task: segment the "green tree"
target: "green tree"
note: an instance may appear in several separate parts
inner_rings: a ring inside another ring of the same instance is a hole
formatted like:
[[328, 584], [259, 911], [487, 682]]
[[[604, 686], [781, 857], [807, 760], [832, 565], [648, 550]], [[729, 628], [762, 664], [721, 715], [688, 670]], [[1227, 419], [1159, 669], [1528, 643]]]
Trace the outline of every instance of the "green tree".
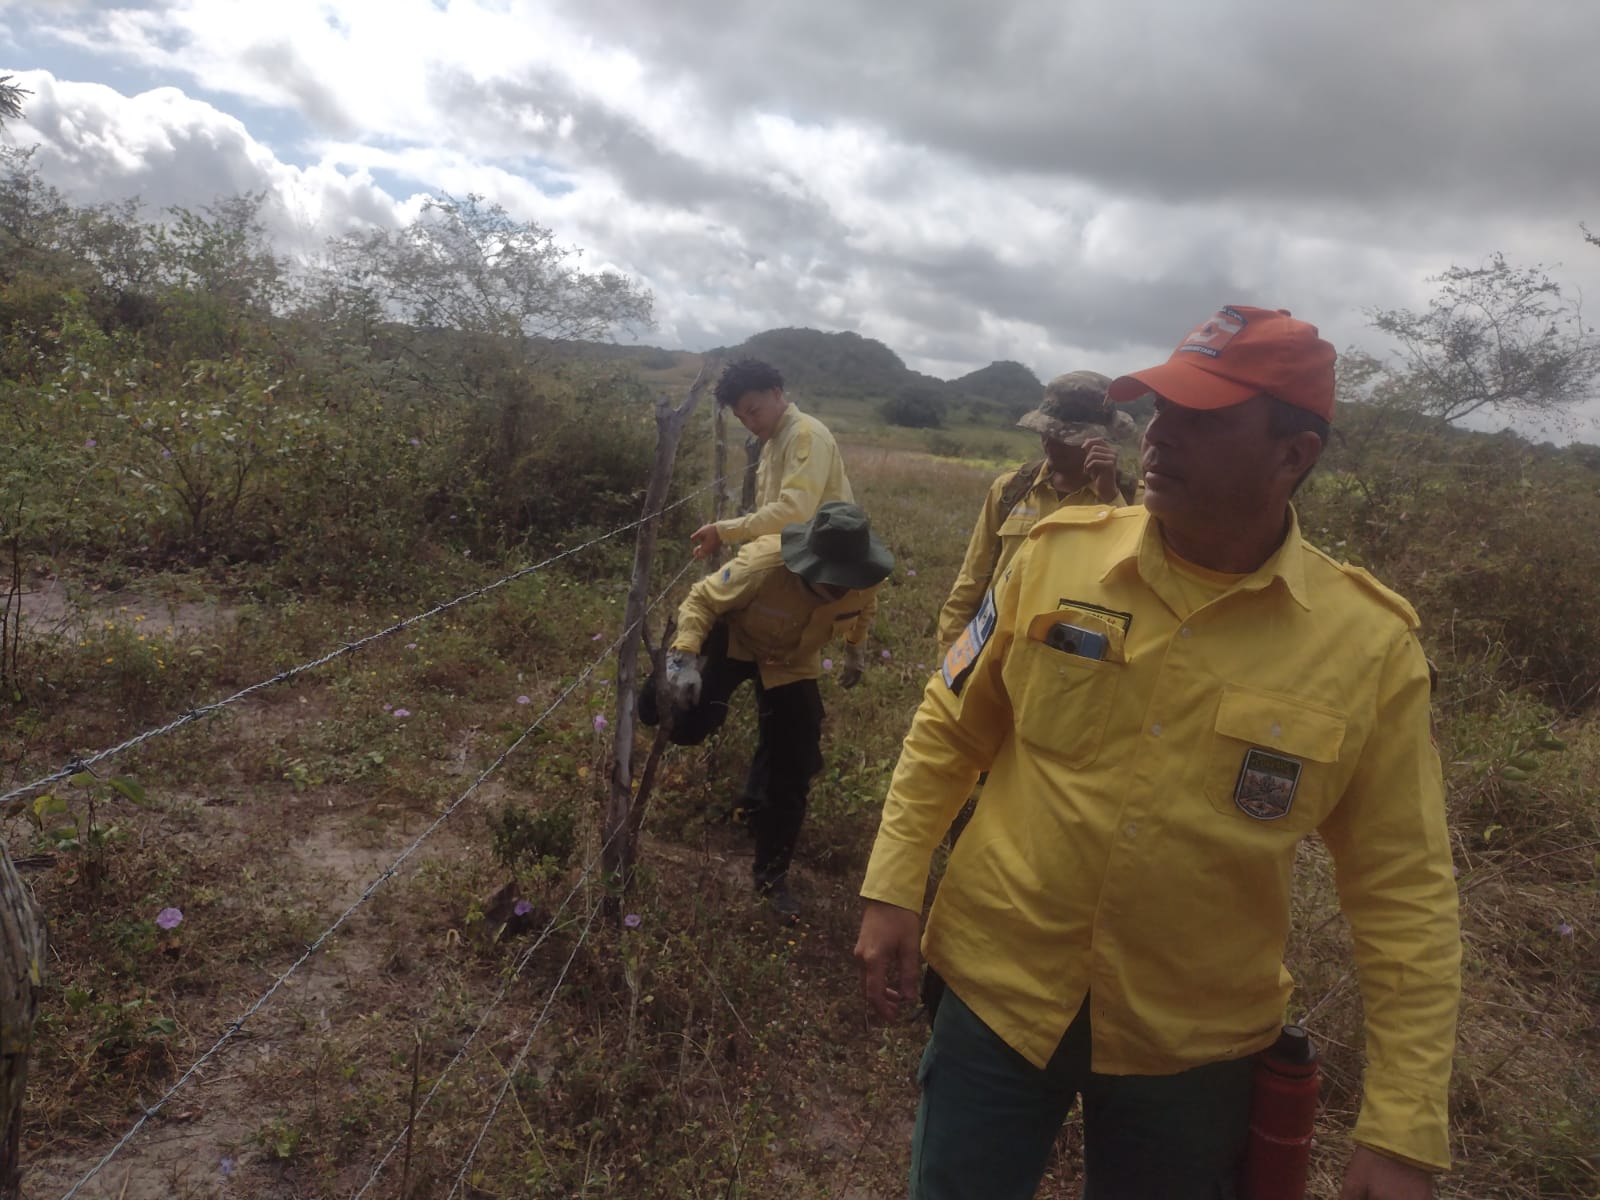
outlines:
[[599, 340], [622, 328], [647, 326], [651, 321], [652, 296], [628, 278], [614, 271], [583, 271], [578, 262], [582, 252], [558, 243], [550, 230], [533, 222], [518, 222], [499, 205], [472, 194], [460, 200], [445, 196], [428, 199], [418, 217], [405, 228], [349, 235], [330, 244], [331, 255], [347, 285], [369, 292], [393, 315], [421, 330], [446, 330], [523, 342], [536, 340]]
[[946, 398], [936, 388], [926, 385], [914, 383], [907, 385], [880, 406], [881, 413], [886, 423], [913, 428], [942, 428], [946, 409]]

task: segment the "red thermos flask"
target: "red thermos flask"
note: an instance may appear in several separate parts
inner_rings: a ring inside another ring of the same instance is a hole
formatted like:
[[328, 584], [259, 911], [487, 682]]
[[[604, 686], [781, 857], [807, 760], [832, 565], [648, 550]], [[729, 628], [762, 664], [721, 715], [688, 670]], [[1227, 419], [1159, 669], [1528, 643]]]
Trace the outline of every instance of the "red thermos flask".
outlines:
[[1257, 1056], [1253, 1077], [1248, 1140], [1240, 1178], [1243, 1200], [1304, 1200], [1313, 1128], [1320, 1084], [1317, 1052], [1307, 1032], [1297, 1025], [1285, 1026], [1275, 1044]]

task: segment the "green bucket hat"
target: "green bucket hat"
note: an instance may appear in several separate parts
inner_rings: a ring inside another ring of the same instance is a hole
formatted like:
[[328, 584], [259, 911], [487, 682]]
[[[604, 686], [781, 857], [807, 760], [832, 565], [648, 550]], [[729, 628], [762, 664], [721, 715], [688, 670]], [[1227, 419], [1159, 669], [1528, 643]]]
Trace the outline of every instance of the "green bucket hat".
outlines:
[[854, 503], [831, 501], [821, 505], [810, 522], [787, 525], [781, 536], [781, 555], [788, 568], [809, 582], [858, 589], [870, 588], [883, 581], [894, 568], [894, 555], [871, 531], [866, 515]]
[[1128, 418], [1108, 402], [1107, 393], [1112, 379], [1093, 371], [1076, 371], [1056, 377], [1046, 385], [1044, 397], [1039, 406], [1018, 420], [1017, 425], [1070, 445], [1079, 445], [1089, 438], [1114, 436], [1124, 431], [1117, 417]]

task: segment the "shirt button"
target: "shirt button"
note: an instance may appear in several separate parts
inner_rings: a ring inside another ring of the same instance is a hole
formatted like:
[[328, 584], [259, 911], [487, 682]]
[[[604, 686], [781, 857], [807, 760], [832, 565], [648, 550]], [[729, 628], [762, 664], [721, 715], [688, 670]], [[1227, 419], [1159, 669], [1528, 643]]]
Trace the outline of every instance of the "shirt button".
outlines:
[[1281, 738], [1282, 730], [1281, 724], [1275, 723], [1271, 727], [1269, 733], [1274, 738]]
[[1152, 725], [1150, 730], [1152, 737], [1160, 737], [1163, 732], [1163, 725], [1159, 722]]
[[1126, 837], [1131, 840], [1135, 838], [1137, 833], [1138, 828], [1137, 824], [1133, 822], [1129, 822], [1124, 827], [1123, 831]]
[[1191, 628], [1187, 626], [1180, 627], [1180, 637], [1184, 638], [1188, 638], [1193, 635]]

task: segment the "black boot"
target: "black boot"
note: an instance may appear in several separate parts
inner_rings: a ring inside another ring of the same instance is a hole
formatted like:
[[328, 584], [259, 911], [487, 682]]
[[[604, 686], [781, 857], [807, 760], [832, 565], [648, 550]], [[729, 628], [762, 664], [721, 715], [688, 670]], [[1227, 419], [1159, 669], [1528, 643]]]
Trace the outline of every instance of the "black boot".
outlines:
[[798, 921], [801, 912], [800, 904], [788, 887], [786, 871], [767, 880], [757, 879], [756, 890], [758, 895], [773, 914], [787, 921]]

